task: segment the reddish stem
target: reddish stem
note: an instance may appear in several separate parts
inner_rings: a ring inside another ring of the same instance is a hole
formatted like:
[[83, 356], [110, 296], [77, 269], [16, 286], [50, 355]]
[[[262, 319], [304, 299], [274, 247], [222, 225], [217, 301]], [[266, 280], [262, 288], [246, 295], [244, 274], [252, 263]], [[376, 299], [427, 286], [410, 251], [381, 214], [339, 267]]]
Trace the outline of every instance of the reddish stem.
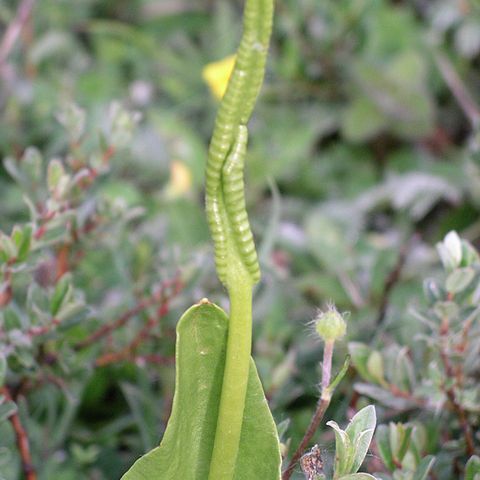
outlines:
[[304, 453], [307, 447], [318, 428], [330, 403], [332, 392], [329, 392], [331, 377], [332, 360], [334, 345], [334, 341], [326, 341], [324, 347], [322, 367], [321, 396], [317, 404], [316, 410], [312, 418], [305, 434], [290, 461], [282, 476], [282, 480], [289, 480], [298, 462]]
[[[165, 315], [168, 310], [167, 306], [171, 299], [177, 295], [181, 290], [183, 286], [180, 277], [178, 276], [172, 280], [164, 282], [159, 291], [150, 297], [142, 300], [133, 307], [120, 316], [116, 321], [102, 326], [85, 339], [79, 342], [74, 346], [75, 350], [80, 350], [89, 346], [95, 343], [123, 326], [136, 316], [148, 308], [160, 302], [158, 313], [160, 317]], [[165, 290], [172, 288], [171, 292], [166, 295]]]
[[[26, 480], [37, 480], [36, 472], [34, 468], [30, 451], [29, 441], [27, 433], [21, 422], [18, 411], [8, 417], [15, 434], [17, 446], [22, 462], [22, 467]], [[9, 401], [14, 401], [9, 388], [5, 386], [0, 389], [0, 393]]]

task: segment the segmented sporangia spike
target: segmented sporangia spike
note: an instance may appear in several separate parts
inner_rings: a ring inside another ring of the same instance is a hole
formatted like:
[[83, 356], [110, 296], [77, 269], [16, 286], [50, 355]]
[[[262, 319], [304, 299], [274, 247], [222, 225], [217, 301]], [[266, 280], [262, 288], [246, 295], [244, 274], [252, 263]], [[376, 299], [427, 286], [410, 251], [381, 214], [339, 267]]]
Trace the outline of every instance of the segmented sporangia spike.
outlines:
[[[263, 82], [266, 58], [272, 25], [273, 7], [273, 0], [247, 0], [244, 13], [244, 29], [236, 60], [236, 64], [218, 112], [209, 152], [206, 175], [206, 210], [212, 236], [215, 246], [215, 255], [217, 270], [220, 280], [227, 286], [227, 252], [235, 251], [255, 284], [259, 279], [260, 275], [255, 247], [245, 207], [243, 175], [243, 168], [246, 146], [247, 134], [246, 125], [249, 120], [261, 86]], [[230, 158], [231, 168], [225, 167]], [[236, 248], [230, 249], [229, 241]]]
[[260, 273], [254, 241], [247, 215], [244, 192], [244, 179], [243, 174], [248, 137], [248, 131], [246, 126], [240, 125], [235, 143], [222, 169], [223, 181], [223, 196], [227, 215], [230, 227], [232, 231], [237, 250], [241, 258], [244, 265], [255, 283], [260, 279]]

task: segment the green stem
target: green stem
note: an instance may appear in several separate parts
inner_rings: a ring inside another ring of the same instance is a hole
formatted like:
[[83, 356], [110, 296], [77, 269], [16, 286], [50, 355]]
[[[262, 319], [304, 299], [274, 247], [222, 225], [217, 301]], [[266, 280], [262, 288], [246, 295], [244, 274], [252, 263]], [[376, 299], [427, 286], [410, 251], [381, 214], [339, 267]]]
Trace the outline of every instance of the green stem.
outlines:
[[244, 14], [244, 29], [237, 55], [236, 64], [218, 113], [210, 147], [206, 173], [206, 211], [213, 240], [215, 244], [215, 259], [219, 278], [226, 287], [230, 297], [230, 315], [224, 375], [214, 444], [210, 466], [209, 480], [233, 480], [240, 443], [250, 366], [252, 313], [252, 286], [259, 281], [260, 273], [256, 251], [245, 207], [243, 169], [248, 137], [247, 124], [255, 104], [264, 77], [265, 65], [272, 25], [273, 9], [273, 0], [246, 0]]
[[225, 480], [234, 478], [235, 468], [240, 441], [250, 365], [252, 309], [252, 287], [251, 282], [239, 279], [239, 283], [229, 290], [231, 304], [225, 368], [214, 447], [212, 455], [209, 480]]

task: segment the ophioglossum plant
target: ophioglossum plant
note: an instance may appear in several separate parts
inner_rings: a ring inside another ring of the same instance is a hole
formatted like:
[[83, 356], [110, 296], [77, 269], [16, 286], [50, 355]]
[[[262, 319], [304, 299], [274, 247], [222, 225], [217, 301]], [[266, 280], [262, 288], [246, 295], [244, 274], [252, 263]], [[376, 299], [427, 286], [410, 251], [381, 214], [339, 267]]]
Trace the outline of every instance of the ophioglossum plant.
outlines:
[[188, 310], [180, 320], [177, 329], [176, 362], [176, 388], [171, 417], [160, 445], [137, 461], [124, 476], [124, 480], [192, 480], [279, 480], [281, 459], [277, 434], [251, 355], [252, 305], [252, 289], [261, 276], [245, 206], [243, 172], [248, 136], [247, 125], [263, 81], [273, 15], [273, 0], [245, 0], [243, 36], [237, 53], [235, 66], [218, 112], [210, 148], [206, 176], [206, 210], [214, 243], [217, 272], [230, 297], [230, 312], [228, 316], [218, 307], [205, 299]]

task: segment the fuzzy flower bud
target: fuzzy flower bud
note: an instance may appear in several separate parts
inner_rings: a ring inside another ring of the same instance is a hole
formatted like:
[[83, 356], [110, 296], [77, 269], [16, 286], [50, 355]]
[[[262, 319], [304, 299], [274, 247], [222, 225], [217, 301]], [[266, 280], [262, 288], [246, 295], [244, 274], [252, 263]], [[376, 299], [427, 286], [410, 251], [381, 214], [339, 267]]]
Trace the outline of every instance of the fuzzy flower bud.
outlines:
[[324, 342], [335, 341], [340, 339], [346, 334], [346, 322], [342, 315], [336, 309], [334, 305], [329, 305], [326, 311], [320, 311], [314, 321], [315, 330]]

